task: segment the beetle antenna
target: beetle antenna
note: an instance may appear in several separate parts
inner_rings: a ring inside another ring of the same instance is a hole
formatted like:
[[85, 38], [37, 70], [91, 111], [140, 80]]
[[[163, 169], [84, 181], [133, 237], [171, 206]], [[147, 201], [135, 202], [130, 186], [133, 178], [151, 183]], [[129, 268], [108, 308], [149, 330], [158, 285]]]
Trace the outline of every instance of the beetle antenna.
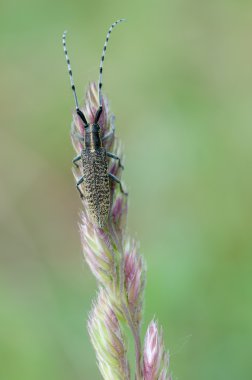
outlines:
[[76, 109], [77, 114], [78, 114], [86, 126], [87, 125], [88, 125], [87, 121], [83, 113], [79, 108], [79, 106], [76, 91], [74, 83], [72, 71], [70, 63], [70, 60], [68, 56], [66, 45], [66, 37], [67, 31], [64, 31], [62, 38], [63, 47], [66, 59], [71, 86], [74, 96], [75, 103]]
[[125, 19], [120, 19], [116, 21], [110, 26], [110, 27], [107, 34], [103, 49], [100, 63], [99, 80], [98, 90], [99, 92], [99, 102], [100, 110], [102, 107], [102, 97], [101, 93], [102, 85], [102, 81], [103, 65], [107, 47], [108, 41], [110, 37], [110, 35], [112, 31], [115, 26], [123, 21], [125, 21]]

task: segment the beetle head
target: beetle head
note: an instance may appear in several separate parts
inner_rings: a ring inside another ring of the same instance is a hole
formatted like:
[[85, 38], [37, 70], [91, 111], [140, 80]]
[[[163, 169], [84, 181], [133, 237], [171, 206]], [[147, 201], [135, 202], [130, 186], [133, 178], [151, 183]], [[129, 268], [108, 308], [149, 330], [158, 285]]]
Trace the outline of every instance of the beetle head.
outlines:
[[85, 125], [85, 133], [100, 132], [100, 128], [99, 124], [95, 123], [91, 124], [89, 124]]

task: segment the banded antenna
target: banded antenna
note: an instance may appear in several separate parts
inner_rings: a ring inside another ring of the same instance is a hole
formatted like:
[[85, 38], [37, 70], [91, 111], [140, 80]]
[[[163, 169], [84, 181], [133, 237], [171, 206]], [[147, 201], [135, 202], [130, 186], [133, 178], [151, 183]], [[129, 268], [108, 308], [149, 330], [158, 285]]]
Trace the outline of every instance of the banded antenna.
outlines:
[[74, 83], [72, 71], [70, 63], [70, 59], [69, 59], [66, 47], [66, 37], [67, 31], [64, 31], [62, 38], [63, 47], [66, 59], [71, 86], [74, 96], [76, 111], [79, 116], [82, 120], [85, 126], [89, 125], [88, 124], [86, 119], [83, 113], [79, 108], [79, 106], [76, 91]]
[[120, 19], [116, 21], [110, 26], [110, 27], [107, 34], [103, 49], [100, 63], [99, 80], [98, 90], [99, 92], [99, 102], [100, 110], [102, 110], [102, 93], [101, 95], [102, 83], [103, 65], [107, 47], [108, 41], [110, 37], [110, 35], [114, 27], [118, 24], [126, 20], [124, 19]]

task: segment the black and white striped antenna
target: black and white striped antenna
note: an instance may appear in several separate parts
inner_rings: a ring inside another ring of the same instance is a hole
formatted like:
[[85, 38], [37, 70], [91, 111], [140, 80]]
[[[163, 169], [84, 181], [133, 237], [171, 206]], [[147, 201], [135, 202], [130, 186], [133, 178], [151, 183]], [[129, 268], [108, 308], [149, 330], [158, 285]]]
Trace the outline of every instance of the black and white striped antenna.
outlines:
[[63, 47], [66, 59], [71, 86], [74, 96], [76, 111], [86, 126], [87, 125], [88, 125], [87, 121], [83, 113], [79, 108], [78, 100], [74, 83], [72, 71], [70, 63], [70, 59], [69, 59], [67, 50], [66, 45], [66, 37], [67, 31], [64, 31], [62, 38]]
[[103, 49], [100, 63], [99, 76], [99, 82], [98, 86], [99, 96], [99, 105], [101, 110], [102, 104], [102, 93], [101, 95], [102, 83], [103, 65], [107, 47], [108, 41], [110, 37], [110, 35], [114, 27], [118, 24], [126, 20], [124, 19], [120, 19], [116, 21], [110, 26], [110, 27], [107, 34]]

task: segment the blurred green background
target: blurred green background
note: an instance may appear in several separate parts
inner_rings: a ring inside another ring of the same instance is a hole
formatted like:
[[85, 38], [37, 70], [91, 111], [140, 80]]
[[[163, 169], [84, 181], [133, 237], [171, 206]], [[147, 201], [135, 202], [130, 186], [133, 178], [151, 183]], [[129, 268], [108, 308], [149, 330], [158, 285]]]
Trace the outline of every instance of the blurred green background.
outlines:
[[71, 173], [71, 160], [74, 154], [69, 137], [71, 116], [74, 105], [61, 40], [63, 30], [68, 29], [68, 48], [79, 96], [82, 100], [88, 81], [97, 80], [100, 55], [108, 27], [118, 18], [125, 17], [128, 22], [119, 26], [111, 38], [105, 63], [104, 88], [116, 117], [117, 133], [123, 140], [126, 156], [125, 180], [130, 192], [129, 231], [139, 239], [148, 267], [143, 333], [154, 314], [164, 328], [166, 345], [170, 349], [173, 379], [208, 380], [252, 379], [252, 279], [252, 206], [251, 202], [252, 136], [252, 2], [244, 0], [214, 0], [210, 2], [197, 0], [75, 1], [34, 1], [0, 0], [1, 86], [0, 118], [1, 170], [0, 195], [1, 208], [0, 329], [0, 378], [4, 380], [20, 379], [39, 380], [100, 379], [93, 350], [86, 331], [86, 319], [96, 292], [96, 283], [83, 260], [77, 224], [80, 210], [80, 202]]

